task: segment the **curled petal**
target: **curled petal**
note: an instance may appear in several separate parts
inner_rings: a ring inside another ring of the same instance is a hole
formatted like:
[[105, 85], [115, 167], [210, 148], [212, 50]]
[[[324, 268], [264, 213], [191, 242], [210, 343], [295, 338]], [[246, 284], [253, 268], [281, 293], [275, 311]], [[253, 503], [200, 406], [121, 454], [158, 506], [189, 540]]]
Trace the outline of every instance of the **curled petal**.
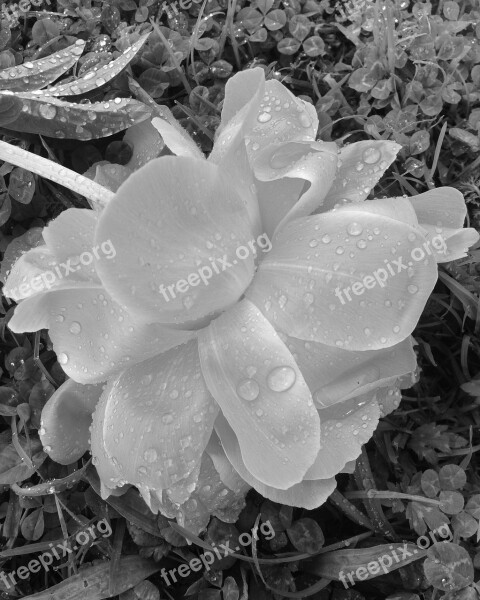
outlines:
[[225, 98], [222, 113], [222, 121], [217, 131], [215, 143], [208, 160], [230, 174], [230, 177], [236, 181], [237, 190], [245, 204], [249, 217], [252, 231], [256, 234], [260, 233], [260, 218], [253, 173], [248, 157], [245, 142], [245, 138], [254, 125], [263, 93], [265, 80], [263, 69], [257, 68], [238, 73], [226, 83]]
[[89, 448], [90, 427], [92, 423], [92, 415], [103, 390], [103, 385], [81, 385], [70, 378], [58, 388], [48, 400], [42, 411], [39, 435], [45, 450], [55, 462], [65, 465], [71, 464], [80, 459]]
[[291, 354], [271, 325], [254, 305], [247, 301], [243, 300], [211, 323], [208, 327], [199, 332], [199, 349], [202, 371], [208, 387], [237, 436], [245, 464], [254, 477], [267, 484], [283, 490], [302, 480], [304, 474], [313, 462], [319, 448], [319, 419], [307, 385]]
[[332, 209], [335, 205], [340, 204], [363, 201], [378, 182], [386, 170], [394, 161], [401, 146], [394, 142], [383, 140], [377, 141], [363, 141], [350, 144], [342, 148], [339, 155], [339, 167], [336, 179], [323, 203], [322, 212]]
[[134, 125], [128, 129], [123, 139], [123, 141], [131, 145], [133, 149], [132, 157], [127, 164], [126, 167], [132, 171], [136, 170], [153, 159], [159, 156], [165, 146], [165, 144], [157, 129], [153, 125], [151, 120], [146, 120], [141, 123]]
[[275, 236], [272, 249], [262, 261], [252, 284], [246, 292], [246, 297], [256, 304], [270, 321], [281, 330], [296, 338], [315, 341], [350, 350], [375, 350], [395, 345], [410, 335], [418, 320], [437, 279], [437, 264], [423, 252], [419, 256], [417, 251], [426, 240], [417, 229], [402, 222], [383, 216], [362, 211], [362, 205], [357, 205], [357, 211], [339, 209], [324, 214], [295, 220], [284, 226]]
[[[336, 482], [334, 478], [314, 480], [303, 480], [287, 489], [279, 489], [268, 485], [254, 477], [250, 470], [246, 467], [237, 437], [224, 416], [220, 413], [215, 424], [215, 430], [221, 442], [221, 447], [217, 447], [219, 452], [223, 450], [239, 475], [260, 494], [272, 501], [291, 506], [301, 507], [311, 510], [323, 504], [334, 490], [336, 486]], [[214, 447], [209, 446], [209, 452], [212, 457], [215, 451]]]
[[162, 137], [164, 142], [175, 155], [199, 159], [204, 159], [204, 155], [185, 129], [176, 121], [169, 122], [163, 119], [156, 117], [152, 119], [152, 125]]
[[318, 117], [313, 105], [296, 97], [281, 83], [276, 80], [270, 80], [265, 83], [265, 94], [261, 101], [254, 126], [248, 134], [248, 152], [252, 166], [257, 156], [266, 148], [275, 143], [290, 142], [309, 142], [315, 140], [318, 127]]
[[239, 112], [245, 106], [250, 103], [253, 97], [258, 93], [263, 95], [265, 88], [265, 77], [264, 70], [259, 67], [246, 70], [238, 73], [229, 79], [225, 86], [225, 96], [222, 108], [221, 119], [221, 123], [217, 135], [226, 127]]
[[398, 377], [411, 373], [416, 367], [416, 356], [413, 350], [413, 338], [409, 337], [391, 348], [372, 351], [350, 351], [314, 342], [307, 342], [290, 337], [286, 341], [286, 345], [292, 353], [312, 393], [313, 399], [318, 408], [325, 408], [373, 391], [380, 387], [385, 387], [396, 381]]
[[[102, 433], [105, 451], [120, 471], [122, 479], [142, 489], [162, 490], [170, 488], [190, 475], [200, 463], [202, 453], [209, 440], [218, 409], [202, 378], [196, 341], [192, 341], [181, 347], [134, 366], [121, 373], [113, 384], [106, 401]], [[194, 480], [190, 492], [195, 486]]]
[[342, 470], [348, 462], [356, 459], [361, 454], [361, 448], [372, 436], [378, 424], [380, 416], [380, 410], [374, 393], [370, 392], [363, 395], [319, 411], [321, 418], [321, 435], [322, 445], [315, 462], [305, 475], [306, 480], [326, 479], [334, 476]]
[[232, 304], [240, 297], [253, 276], [254, 269], [253, 252], [240, 261], [236, 253], [238, 247], [251, 241], [251, 230], [245, 206], [226, 175], [216, 166], [205, 161], [188, 158], [167, 156], [151, 161], [132, 175], [121, 187], [112, 201], [101, 214], [96, 233], [96, 244], [109, 239], [117, 254], [110, 260], [97, 261], [96, 269], [107, 290], [117, 300], [140, 318], [166, 323], [177, 323], [196, 320]]
[[426, 231], [426, 238], [438, 263], [447, 262], [465, 257], [469, 248], [479, 240], [479, 233], [473, 228], [463, 228], [464, 221], [467, 213], [464, 197], [457, 189], [449, 187], [440, 187], [409, 198], [421, 225]]
[[100, 287], [82, 287], [78, 286], [70, 289], [57, 289], [25, 299], [16, 307], [15, 312], [9, 323], [10, 329], [16, 333], [37, 331], [41, 329], [48, 329], [58, 360], [69, 377], [80, 383], [95, 383], [103, 381], [127, 367], [185, 342], [193, 337], [193, 332], [175, 330], [155, 324], [146, 324], [137, 320], [128, 313]]
[[285, 177], [274, 181], [256, 181], [256, 186], [262, 226], [263, 231], [269, 236], [273, 235], [279, 223], [287, 213], [289, 213], [300, 197], [305, 184], [305, 180], [296, 178], [289, 178]]
[[[262, 182], [271, 182], [284, 178], [306, 180], [310, 184], [300, 197], [292, 194], [285, 208], [270, 201], [268, 194], [265, 199], [259, 194], [259, 202], [261, 214], [267, 213], [268, 223], [273, 219], [268, 211], [276, 211], [276, 228], [279, 229], [287, 222], [300, 217], [309, 215], [321, 205], [334, 181], [337, 168], [337, 147], [335, 143], [315, 142], [290, 142], [282, 144], [273, 144], [265, 149], [256, 159], [253, 166], [256, 177]], [[262, 188], [268, 190], [268, 185]]]

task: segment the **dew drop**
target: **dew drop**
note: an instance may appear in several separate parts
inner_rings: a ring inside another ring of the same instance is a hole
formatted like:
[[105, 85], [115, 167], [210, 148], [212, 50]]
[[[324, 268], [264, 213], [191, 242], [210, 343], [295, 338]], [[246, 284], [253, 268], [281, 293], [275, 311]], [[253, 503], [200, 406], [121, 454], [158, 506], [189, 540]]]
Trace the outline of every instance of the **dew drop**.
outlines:
[[418, 287], [416, 285], [410, 284], [412, 285], [408, 285], [407, 289], [410, 294], [416, 294], [418, 291]]
[[57, 315], [56, 320], [55, 318], [56, 322], [57, 322], [61, 323], [65, 321], [65, 317], [62, 315]]
[[327, 244], [331, 242], [331, 240], [330, 236], [326, 234], [322, 238], [322, 242], [325, 244]]
[[272, 391], [281, 392], [287, 391], [289, 389], [293, 386], [296, 380], [296, 374], [293, 368], [289, 366], [280, 366], [273, 369], [270, 372], [267, 377], [267, 385]]
[[169, 413], [162, 417], [162, 422], [167, 425], [172, 423], [173, 421], [173, 416]]
[[41, 116], [46, 119], [49, 120], [54, 119], [57, 113], [57, 110], [55, 106], [51, 104], [41, 104], [38, 109]]
[[253, 379], [243, 379], [238, 385], [236, 390], [238, 395], [243, 399], [247, 401], [251, 401], [255, 400], [258, 396], [260, 391], [258, 383]]
[[356, 244], [359, 249], [365, 249], [367, 246], [367, 242], [364, 240], [362, 239], [358, 241], [357, 244]]
[[65, 353], [61, 353], [57, 355], [57, 359], [59, 363], [59, 364], [64, 365], [68, 363], [68, 355]]
[[348, 234], [353, 236], [357, 236], [361, 234], [363, 232], [363, 228], [360, 224], [356, 222], [353, 222], [348, 225], [347, 230]]
[[380, 152], [377, 148], [373, 147], [368, 147], [370, 148], [365, 149], [362, 155], [364, 162], [370, 165], [375, 164], [379, 161], [381, 157], [381, 153]]
[[144, 460], [148, 463], [152, 463], [156, 461], [158, 457], [158, 456], [157, 452], [155, 448], [148, 448], [144, 453]]
[[82, 327], [80, 323], [76, 321], [74, 321], [70, 326], [69, 330], [71, 334], [77, 335], [81, 333], [82, 329]]
[[268, 112], [264, 112], [260, 114], [259, 114], [257, 118], [258, 122], [262, 123], [266, 123], [271, 120], [271, 114], [268, 113]]

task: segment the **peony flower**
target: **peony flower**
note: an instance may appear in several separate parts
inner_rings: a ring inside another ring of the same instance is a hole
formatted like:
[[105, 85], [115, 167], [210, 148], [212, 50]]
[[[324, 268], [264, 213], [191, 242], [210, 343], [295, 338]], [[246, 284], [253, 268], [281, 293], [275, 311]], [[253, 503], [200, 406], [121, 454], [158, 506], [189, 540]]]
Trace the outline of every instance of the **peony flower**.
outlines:
[[[211, 514], [234, 521], [250, 486], [275, 502], [312, 509], [322, 504], [336, 487], [335, 475], [351, 467], [378, 424], [379, 418], [399, 404], [399, 388], [409, 386], [417, 364], [411, 335], [437, 279], [437, 263], [458, 259], [479, 236], [473, 229], [462, 229], [466, 211], [462, 195], [452, 188], [439, 188], [414, 197], [365, 200], [401, 147], [386, 140], [353, 143], [338, 151], [335, 144], [315, 140], [318, 122], [314, 107], [294, 97], [279, 81], [265, 81], [261, 68], [234, 75], [227, 84], [221, 123], [211, 155], [206, 159], [186, 132], [172, 120], [152, 120], [173, 155], [152, 159], [127, 178], [102, 210], [67, 209], [42, 232], [45, 244], [24, 254], [13, 267], [4, 292], [21, 300], [8, 326], [16, 333], [48, 329], [58, 360], [70, 379], [56, 391], [43, 410], [40, 437], [51, 458], [63, 464], [73, 463], [90, 449], [102, 483], [102, 496], [122, 492], [127, 484], [136, 486], [149, 507], [198, 532], [205, 527]], [[101, 249], [108, 242], [115, 256], [101, 257], [28, 296], [19, 294], [20, 285], [70, 259]]]

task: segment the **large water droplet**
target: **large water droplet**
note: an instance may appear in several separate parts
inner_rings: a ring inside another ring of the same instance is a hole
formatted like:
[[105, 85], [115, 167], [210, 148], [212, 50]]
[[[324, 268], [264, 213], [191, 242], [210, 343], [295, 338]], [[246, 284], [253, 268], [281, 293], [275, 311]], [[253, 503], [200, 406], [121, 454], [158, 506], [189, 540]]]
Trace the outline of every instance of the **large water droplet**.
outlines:
[[373, 147], [368, 147], [370, 148], [365, 149], [362, 155], [364, 162], [371, 165], [371, 164], [375, 164], [379, 161], [381, 157], [381, 153], [380, 152], [377, 148]]
[[347, 228], [347, 233], [348, 231], [349, 235], [356, 236], [360, 235], [363, 231], [363, 230], [362, 226], [358, 223], [357, 222], [353, 222], [349, 224]]
[[260, 391], [258, 383], [253, 379], [243, 379], [238, 385], [236, 390], [238, 395], [243, 399], [249, 401], [255, 400], [258, 396]]
[[158, 456], [157, 452], [155, 448], [148, 448], [144, 453], [144, 460], [148, 463], [152, 463], [156, 461]]
[[266, 123], [271, 120], [271, 114], [267, 112], [262, 112], [264, 113], [260, 113], [257, 118], [258, 122], [262, 123]]
[[74, 321], [70, 326], [69, 330], [72, 334], [77, 335], [82, 331], [82, 327], [80, 323], [76, 321]]
[[68, 355], [65, 353], [60, 353], [57, 355], [57, 359], [59, 363], [59, 364], [64, 365], [68, 363]]
[[289, 389], [293, 386], [296, 380], [296, 374], [293, 368], [289, 366], [280, 366], [275, 368], [268, 374], [267, 379], [267, 385], [272, 391], [281, 392], [287, 391]]
[[57, 111], [56, 107], [50, 104], [41, 104], [38, 109], [41, 116], [49, 120], [54, 119], [57, 113]]

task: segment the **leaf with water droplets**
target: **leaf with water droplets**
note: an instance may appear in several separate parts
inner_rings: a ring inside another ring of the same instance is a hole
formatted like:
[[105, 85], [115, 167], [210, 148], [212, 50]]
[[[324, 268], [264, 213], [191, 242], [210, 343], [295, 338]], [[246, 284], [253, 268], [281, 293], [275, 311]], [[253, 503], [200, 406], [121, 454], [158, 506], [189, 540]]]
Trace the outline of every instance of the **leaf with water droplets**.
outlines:
[[23, 204], [29, 204], [31, 201], [35, 192], [35, 180], [33, 174], [29, 171], [16, 166], [12, 171], [10, 175], [8, 190], [9, 195], [15, 200]]
[[56, 85], [45, 90], [44, 95], [61, 97], [81, 95], [101, 87], [105, 85], [125, 69], [128, 65], [138, 53], [148, 38], [150, 34], [150, 32], [140, 37], [138, 41], [128, 48], [116, 59], [101, 67], [92, 69], [78, 78], [63, 84]]
[[[103, 600], [111, 597], [109, 586], [109, 575], [111, 567], [111, 561], [105, 561], [95, 565], [82, 568], [79, 573], [70, 577], [46, 590], [25, 597], [25, 600], [48, 600], [57, 599], [82, 600], [86, 598], [90, 600]], [[160, 569], [160, 565], [150, 560], [135, 556], [123, 556], [118, 562], [116, 574], [116, 595], [127, 591]]]
[[79, 39], [76, 43], [47, 57], [32, 61], [28, 61], [23, 64], [0, 70], [0, 90], [7, 90], [15, 92], [29, 92], [35, 90], [39, 90], [57, 79], [71, 68], [79, 59], [85, 47], [85, 41]]
[[[148, 118], [151, 112], [147, 106], [136, 100], [121, 98], [90, 104], [78, 104], [62, 101], [55, 98], [46, 98], [40, 94], [32, 93], [18, 93], [15, 97], [22, 102], [22, 111], [20, 116], [14, 121], [8, 123], [8, 129], [15, 131], [35, 133], [55, 138], [66, 138], [82, 140], [96, 139], [112, 135]], [[0, 92], [0, 101], [5, 92]]]
[[474, 570], [471, 558], [466, 550], [457, 544], [449, 542], [437, 542], [427, 550], [427, 558], [424, 563], [424, 570], [427, 581], [434, 587], [443, 591], [448, 592], [461, 589], [472, 583], [474, 578]]

